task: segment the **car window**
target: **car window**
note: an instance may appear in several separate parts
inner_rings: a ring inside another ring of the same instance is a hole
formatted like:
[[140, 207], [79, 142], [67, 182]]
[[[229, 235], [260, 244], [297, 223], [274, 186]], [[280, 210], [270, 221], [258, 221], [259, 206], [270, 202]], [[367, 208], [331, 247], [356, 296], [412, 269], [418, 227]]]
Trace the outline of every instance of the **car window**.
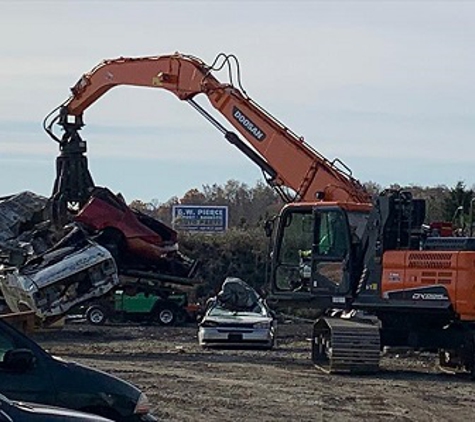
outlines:
[[267, 310], [262, 304], [258, 303], [253, 307], [255, 308], [249, 310], [243, 311], [233, 311], [225, 308], [219, 305], [216, 305], [211, 308], [208, 313], [209, 316], [218, 316], [241, 315], [253, 315], [258, 314], [262, 316], [267, 316]]
[[5, 333], [0, 332], [0, 362], [3, 362], [3, 359], [6, 352], [7, 351], [15, 348], [15, 346], [11, 338], [10, 338], [4, 334]]
[[209, 309], [208, 314], [210, 316], [224, 316], [231, 315], [235, 312], [233, 312], [227, 309], [215, 305]]

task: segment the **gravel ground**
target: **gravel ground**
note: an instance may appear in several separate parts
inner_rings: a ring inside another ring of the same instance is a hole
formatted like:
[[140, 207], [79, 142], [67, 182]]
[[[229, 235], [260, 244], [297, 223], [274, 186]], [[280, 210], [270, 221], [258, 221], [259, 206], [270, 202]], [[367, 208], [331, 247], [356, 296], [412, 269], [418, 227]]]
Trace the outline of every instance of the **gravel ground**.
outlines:
[[98, 327], [75, 323], [66, 325], [61, 329], [53, 329], [37, 332], [33, 337], [46, 349], [56, 355], [101, 369], [134, 383], [146, 393], [153, 405], [153, 413], [162, 421], [192, 422], [199, 421], [350, 421], [467, 421], [475, 419], [475, 384], [466, 376], [443, 373], [437, 368], [435, 356], [430, 354], [388, 354], [382, 357], [381, 372], [373, 375], [329, 375], [316, 370], [310, 359], [310, 342], [311, 324], [283, 324], [279, 325], [277, 346], [273, 351], [251, 350], [203, 350], [197, 345], [197, 326], [169, 327], [130, 325], [109, 325]]

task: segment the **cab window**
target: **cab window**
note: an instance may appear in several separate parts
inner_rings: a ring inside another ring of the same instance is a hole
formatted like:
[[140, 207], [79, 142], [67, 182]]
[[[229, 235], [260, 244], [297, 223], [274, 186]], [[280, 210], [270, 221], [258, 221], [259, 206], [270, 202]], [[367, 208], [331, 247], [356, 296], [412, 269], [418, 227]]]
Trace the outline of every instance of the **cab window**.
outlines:
[[280, 247], [278, 253], [274, 285], [277, 290], [290, 290], [297, 291], [304, 290], [308, 288], [310, 277], [310, 268], [312, 246], [314, 237], [314, 218], [311, 210], [305, 211], [293, 211], [285, 215], [282, 226], [282, 234]]
[[312, 248], [313, 238], [313, 215], [310, 213], [300, 213], [294, 212], [286, 215], [281, 247], [280, 246], [279, 263], [299, 265], [299, 264], [302, 253], [310, 252]]
[[348, 225], [344, 214], [338, 210], [332, 211], [324, 211], [319, 213], [320, 219], [317, 233], [317, 247], [318, 255], [340, 258], [345, 257], [348, 252], [349, 243], [348, 240]]

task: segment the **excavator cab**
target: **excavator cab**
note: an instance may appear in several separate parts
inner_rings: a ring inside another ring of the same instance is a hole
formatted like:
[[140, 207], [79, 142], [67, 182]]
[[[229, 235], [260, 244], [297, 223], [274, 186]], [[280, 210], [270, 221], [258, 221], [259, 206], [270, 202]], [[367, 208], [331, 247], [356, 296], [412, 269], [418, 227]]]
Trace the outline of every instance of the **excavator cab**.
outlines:
[[342, 203], [322, 203], [313, 204], [289, 204], [282, 210], [274, 240], [274, 252], [272, 258], [271, 284], [272, 296], [277, 299], [317, 302], [323, 306], [339, 304], [345, 304], [351, 297], [354, 288], [357, 271], [358, 253], [361, 246], [361, 237], [365, 229], [370, 208], [362, 204]]

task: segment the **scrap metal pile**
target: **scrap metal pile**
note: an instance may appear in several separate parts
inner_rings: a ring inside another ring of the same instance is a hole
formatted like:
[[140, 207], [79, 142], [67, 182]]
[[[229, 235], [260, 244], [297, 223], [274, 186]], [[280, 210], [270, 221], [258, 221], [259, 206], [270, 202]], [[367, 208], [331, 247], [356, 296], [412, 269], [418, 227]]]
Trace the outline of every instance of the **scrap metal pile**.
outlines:
[[63, 316], [72, 308], [91, 299], [105, 295], [120, 284], [147, 279], [163, 285], [170, 282], [183, 285], [193, 285], [196, 262], [178, 251], [177, 232], [159, 221], [128, 207], [124, 199], [105, 188], [95, 187], [85, 205], [70, 217], [67, 225], [57, 226], [48, 218], [49, 199], [30, 192], [24, 192], [0, 199], [0, 291], [11, 312], [33, 310], [42, 323], [47, 324]]

